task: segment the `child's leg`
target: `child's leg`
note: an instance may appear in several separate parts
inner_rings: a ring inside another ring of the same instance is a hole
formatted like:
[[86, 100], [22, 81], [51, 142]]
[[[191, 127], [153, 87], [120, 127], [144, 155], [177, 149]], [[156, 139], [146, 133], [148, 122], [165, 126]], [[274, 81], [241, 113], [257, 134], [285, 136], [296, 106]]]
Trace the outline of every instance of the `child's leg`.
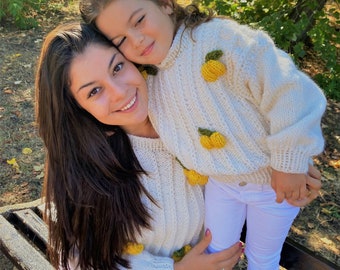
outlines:
[[248, 270], [272, 270], [279, 269], [279, 263], [281, 250], [284, 242], [292, 223], [299, 211], [299, 208], [292, 206], [285, 201], [283, 203], [279, 204], [275, 202], [275, 193], [269, 185], [259, 185], [263, 190], [258, 194], [259, 200], [248, 202], [247, 221], [247, 225], [246, 248], [245, 252], [248, 260]]
[[246, 205], [239, 200], [239, 194], [237, 189], [238, 185], [237, 184], [229, 185], [222, 183], [210, 178], [205, 188], [205, 205], [206, 209], [205, 220], [205, 227], [210, 229], [212, 236], [212, 242], [208, 248], [208, 252], [211, 253], [227, 248], [239, 241], [241, 232], [244, 224], [246, 213]]

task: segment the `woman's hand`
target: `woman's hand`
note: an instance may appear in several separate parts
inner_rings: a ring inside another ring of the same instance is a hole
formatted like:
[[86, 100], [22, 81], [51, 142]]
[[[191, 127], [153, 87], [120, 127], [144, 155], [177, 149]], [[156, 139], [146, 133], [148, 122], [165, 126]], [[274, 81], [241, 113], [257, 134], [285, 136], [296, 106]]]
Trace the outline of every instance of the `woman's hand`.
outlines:
[[231, 270], [238, 261], [243, 251], [242, 246], [240, 242], [235, 243], [234, 245], [229, 248], [216, 253], [210, 254], [206, 254], [205, 251], [212, 239], [211, 231], [208, 228], [202, 240], [187, 253], [182, 259], [182, 260], [174, 264], [174, 270], [189, 270], [193, 269], [198, 270]]

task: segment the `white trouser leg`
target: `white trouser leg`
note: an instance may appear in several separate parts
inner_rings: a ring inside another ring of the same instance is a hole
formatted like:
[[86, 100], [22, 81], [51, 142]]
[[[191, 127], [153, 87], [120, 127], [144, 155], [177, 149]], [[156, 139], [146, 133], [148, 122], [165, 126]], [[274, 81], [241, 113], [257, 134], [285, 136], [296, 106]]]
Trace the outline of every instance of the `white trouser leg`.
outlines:
[[269, 185], [248, 184], [241, 186], [237, 183], [225, 184], [210, 178], [208, 183], [205, 188], [205, 198], [206, 210], [205, 227], [211, 230], [213, 239], [208, 249], [210, 253], [218, 251], [227, 248], [239, 240], [245, 218], [247, 220], [246, 253], [248, 261], [248, 270], [274, 270], [279, 268], [279, 263], [282, 246], [292, 223], [299, 211], [299, 208], [290, 205], [285, 201], [280, 204], [275, 202], [275, 193]]
[[246, 205], [237, 198], [237, 191], [231, 189], [227, 193], [223, 188], [224, 184], [210, 178], [205, 188], [205, 207], [206, 205], [205, 227], [210, 229], [212, 236], [212, 241], [208, 248], [208, 252], [211, 253], [227, 248], [239, 241], [242, 229], [245, 221], [246, 213]]
[[287, 236], [289, 230], [293, 222], [299, 211], [299, 208], [291, 205], [285, 201], [280, 204], [275, 202], [276, 194], [269, 185], [263, 185], [263, 191], [260, 193], [259, 200], [253, 202], [249, 202], [247, 210], [247, 223], [246, 246], [245, 252], [248, 260], [248, 270], [272, 270], [279, 269], [279, 264], [280, 256], [283, 244]]

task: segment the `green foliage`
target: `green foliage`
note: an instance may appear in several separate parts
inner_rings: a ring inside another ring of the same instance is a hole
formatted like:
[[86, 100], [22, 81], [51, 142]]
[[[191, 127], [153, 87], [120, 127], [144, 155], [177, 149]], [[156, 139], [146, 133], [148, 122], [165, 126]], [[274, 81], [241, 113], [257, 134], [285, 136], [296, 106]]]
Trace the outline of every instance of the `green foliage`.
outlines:
[[27, 29], [38, 26], [34, 16], [40, 9], [41, 5], [48, 2], [48, 0], [1, 0], [0, 5], [0, 21], [4, 19], [10, 19], [14, 20], [15, 25], [21, 29]]
[[199, 3], [203, 9], [208, 8], [215, 10], [218, 14], [227, 16], [241, 23], [250, 25], [268, 32], [278, 46], [279, 47], [292, 55], [293, 59], [296, 61], [302, 58], [306, 55], [306, 51], [312, 49], [324, 63], [325, 67], [325, 72], [318, 74], [314, 78], [325, 91], [328, 97], [334, 98], [340, 101], [339, 83], [340, 79], [339, 50], [337, 47], [340, 43], [340, 36], [336, 27], [340, 25], [339, 6], [339, 0], [327, 1], [337, 8], [326, 9], [326, 6], [322, 5], [320, 0], [297, 0], [293, 1], [285, 0], [203, 0], [194, 2]]

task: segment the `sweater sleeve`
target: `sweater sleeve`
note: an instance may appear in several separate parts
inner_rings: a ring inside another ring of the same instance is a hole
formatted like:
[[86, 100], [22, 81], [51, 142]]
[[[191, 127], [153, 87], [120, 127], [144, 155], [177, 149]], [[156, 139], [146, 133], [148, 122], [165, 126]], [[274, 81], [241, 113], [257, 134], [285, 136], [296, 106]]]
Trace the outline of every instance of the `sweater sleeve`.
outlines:
[[254, 43], [249, 46], [249, 50], [245, 57], [245, 61], [242, 66], [243, 71], [239, 73], [246, 78], [245, 86], [249, 89], [256, 105], [269, 123], [269, 134], [265, 140], [270, 152], [270, 159], [271, 167], [280, 171], [295, 173], [305, 173], [308, 169], [308, 161], [311, 156], [319, 154], [323, 150], [324, 144], [321, 127], [321, 119], [326, 107], [326, 100], [324, 95], [320, 88], [314, 83], [312, 79], [298, 69], [288, 54], [277, 48], [267, 34], [258, 30], [256, 35], [254, 35]]

